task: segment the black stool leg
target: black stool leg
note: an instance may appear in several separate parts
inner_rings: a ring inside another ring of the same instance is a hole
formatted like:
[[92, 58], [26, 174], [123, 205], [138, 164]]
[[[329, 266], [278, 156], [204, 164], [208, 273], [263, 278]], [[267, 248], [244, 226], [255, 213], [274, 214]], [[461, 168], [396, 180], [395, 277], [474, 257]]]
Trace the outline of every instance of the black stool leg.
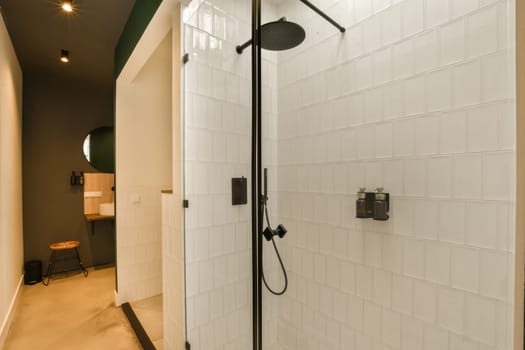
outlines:
[[81, 269], [84, 275], [84, 277], [87, 277], [88, 275], [88, 270], [84, 267], [79, 254], [78, 249], [76, 246], [75, 249], [74, 247], [75, 253], [77, 258]]
[[[46, 286], [48, 286], [52, 272], [52, 268], [54, 263], [55, 257], [55, 251], [52, 251], [48, 265], [46, 276], [42, 279], [42, 283]], [[46, 283], [46, 279], [47, 277], [47, 281]]]

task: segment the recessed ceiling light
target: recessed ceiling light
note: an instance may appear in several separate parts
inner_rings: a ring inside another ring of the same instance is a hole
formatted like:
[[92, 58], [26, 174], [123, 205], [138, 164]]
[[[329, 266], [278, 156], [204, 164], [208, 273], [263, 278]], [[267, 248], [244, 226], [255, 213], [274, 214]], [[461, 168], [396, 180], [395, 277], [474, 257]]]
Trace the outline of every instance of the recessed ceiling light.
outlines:
[[62, 9], [66, 12], [70, 13], [73, 12], [73, 5], [72, 1], [63, 1], [62, 5]]
[[62, 49], [61, 52], [60, 60], [65, 63], [68, 63], [69, 61], [69, 51], [67, 50]]

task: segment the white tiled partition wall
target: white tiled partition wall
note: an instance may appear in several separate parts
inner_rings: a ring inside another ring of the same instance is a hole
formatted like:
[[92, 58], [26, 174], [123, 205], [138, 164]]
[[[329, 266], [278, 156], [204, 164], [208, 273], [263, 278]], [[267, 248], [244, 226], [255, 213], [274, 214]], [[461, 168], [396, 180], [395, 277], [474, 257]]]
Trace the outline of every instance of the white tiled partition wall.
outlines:
[[[279, 218], [290, 231], [281, 243], [290, 276], [290, 289], [284, 297], [273, 299], [280, 311], [277, 335], [280, 349], [403, 350], [512, 350], [512, 326], [514, 239], [515, 104], [514, 89], [514, 2], [505, 0], [318, 0], [317, 4], [348, 28], [344, 36], [298, 1], [283, 1], [276, 13], [303, 25], [308, 39], [298, 48], [278, 54], [278, 112]], [[359, 186], [372, 191], [381, 186], [392, 195], [389, 222], [355, 219], [355, 199]]]
[[250, 205], [231, 206], [231, 178], [246, 176], [250, 188], [251, 66], [250, 55], [238, 55], [234, 47], [249, 38], [250, 0], [225, 0], [221, 1], [192, 1], [184, 12], [185, 30], [185, 52], [189, 54], [189, 60], [184, 67], [185, 81], [184, 105], [185, 165], [185, 198], [189, 200], [189, 207], [185, 213], [187, 332], [192, 349], [203, 350], [226, 349], [246, 350], [252, 345], [252, 298]]
[[182, 202], [180, 191], [173, 190], [173, 193], [163, 193], [161, 197], [162, 205], [162, 251], [163, 267], [162, 271], [163, 275], [163, 321], [164, 349], [169, 350], [181, 350], [185, 341], [184, 332], [185, 326], [184, 322], [185, 318], [184, 305], [184, 248], [183, 233], [181, 228], [182, 212]]

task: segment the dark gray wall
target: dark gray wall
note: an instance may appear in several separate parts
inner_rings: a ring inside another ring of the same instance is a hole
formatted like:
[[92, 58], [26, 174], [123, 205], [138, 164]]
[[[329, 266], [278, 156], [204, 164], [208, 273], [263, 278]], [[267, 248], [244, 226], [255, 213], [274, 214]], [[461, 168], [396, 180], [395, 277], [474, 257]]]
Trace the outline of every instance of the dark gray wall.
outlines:
[[[82, 152], [82, 146], [85, 136], [94, 128], [113, 125], [113, 90], [106, 87], [91, 86], [77, 80], [73, 82], [55, 77], [30, 75], [24, 77], [23, 102], [23, 192], [24, 224], [24, 257], [26, 261], [35, 259], [42, 260], [45, 269], [50, 253], [48, 247], [50, 243], [67, 240], [80, 240], [80, 255], [88, 266], [115, 262], [115, 240], [114, 225], [112, 221], [95, 222], [95, 234], [91, 236], [91, 224], [86, 221], [83, 214], [83, 186], [70, 186], [71, 171], [97, 172], [85, 159]], [[57, 269], [74, 267], [74, 261], [61, 261]]]

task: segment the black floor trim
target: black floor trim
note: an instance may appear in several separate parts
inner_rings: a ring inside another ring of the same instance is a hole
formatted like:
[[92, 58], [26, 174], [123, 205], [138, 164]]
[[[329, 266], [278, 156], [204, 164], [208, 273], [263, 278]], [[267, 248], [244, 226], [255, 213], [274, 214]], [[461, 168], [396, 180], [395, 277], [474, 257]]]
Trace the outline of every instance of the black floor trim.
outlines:
[[136, 335], [144, 350], [157, 350], [146, 332], [143, 327], [129, 303], [125, 303], [121, 305], [122, 309], [129, 321]]

